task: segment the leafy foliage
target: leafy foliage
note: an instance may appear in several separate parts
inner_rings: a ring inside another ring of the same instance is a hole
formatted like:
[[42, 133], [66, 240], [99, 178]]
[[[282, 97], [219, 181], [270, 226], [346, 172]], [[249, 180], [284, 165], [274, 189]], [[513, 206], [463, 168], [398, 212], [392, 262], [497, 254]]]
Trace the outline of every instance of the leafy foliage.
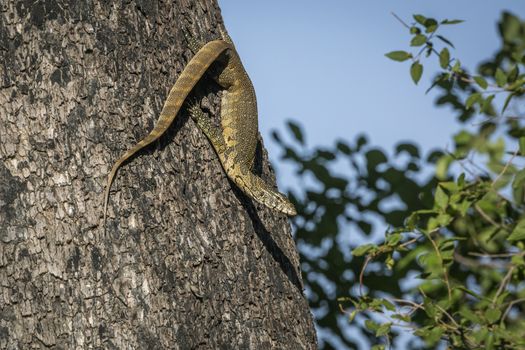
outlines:
[[[457, 349], [525, 349], [525, 172], [523, 168], [525, 153], [525, 126], [520, 106], [524, 103], [525, 75], [520, 73], [525, 67], [525, 22], [510, 13], [503, 13], [499, 25], [502, 47], [492, 58], [479, 64], [476, 74], [470, 74], [453, 55], [454, 46], [450, 40], [439, 34], [440, 27], [462, 23], [458, 20], [438, 20], [415, 14], [411, 25], [404, 23], [411, 36], [409, 45], [418, 52], [396, 50], [385, 55], [393, 61], [410, 61], [410, 76], [416, 84], [421, 80], [425, 60], [436, 59], [440, 68], [430, 87], [438, 90], [437, 106], [450, 106], [460, 122], [471, 122], [453, 136], [454, 149], [434, 151], [423, 157], [416, 145], [408, 142], [398, 144], [392, 155], [369, 144], [364, 135], [351, 142], [339, 140], [329, 147], [309, 149], [300, 126], [289, 124], [294, 141], [287, 143], [275, 132], [275, 138], [284, 151], [284, 159], [296, 166], [298, 175], [306, 185], [303, 194], [290, 194], [300, 214], [294, 221], [296, 238], [301, 257], [308, 297], [321, 333], [322, 346], [327, 349], [335, 346], [334, 339], [349, 346], [356, 346], [355, 341], [342, 329], [350, 327], [366, 335], [371, 348], [384, 349], [405, 331], [412, 335], [407, 348], [435, 348], [439, 343]], [[343, 315], [347, 317], [347, 322], [340, 322]]]

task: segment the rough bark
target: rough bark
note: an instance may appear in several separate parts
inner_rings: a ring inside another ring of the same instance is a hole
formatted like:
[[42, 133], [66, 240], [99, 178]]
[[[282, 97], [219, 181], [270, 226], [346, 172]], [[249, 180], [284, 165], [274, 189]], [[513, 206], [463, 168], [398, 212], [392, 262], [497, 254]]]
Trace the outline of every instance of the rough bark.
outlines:
[[[307, 303], [303, 295], [298, 259], [287, 218], [250, 201], [228, 181], [211, 146], [184, 110], [162, 140], [138, 154], [120, 170], [110, 198], [108, 229], [105, 235], [102, 226], [103, 191], [108, 172], [116, 159], [151, 130], [167, 94], [192, 53], [186, 48], [182, 30], [186, 28], [204, 41], [219, 37], [217, 28], [222, 25], [218, 5], [212, 0], [166, 2], [145, 0], [98, 2], [65, 0], [26, 1], [0, 0], [0, 349], [50, 348], [177, 349], [205, 348], [266, 349], [310, 349], [316, 346], [315, 332]], [[218, 116], [218, 93], [206, 77], [197, 88], [209, 95], [212, 115]], [[263, 178], [275, 181], [262, 146], [255, 166]]]

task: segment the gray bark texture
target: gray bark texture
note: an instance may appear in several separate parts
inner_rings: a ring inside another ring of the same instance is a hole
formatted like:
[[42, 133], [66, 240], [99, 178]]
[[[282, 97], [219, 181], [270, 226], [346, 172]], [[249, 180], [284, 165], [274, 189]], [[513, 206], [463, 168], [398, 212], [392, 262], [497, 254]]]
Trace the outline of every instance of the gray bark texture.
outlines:
[[[215, 0], [169, 1], [126, 0], [103, 2], [64, 0], [19, 1], [0, 0], [0, 349], [197, 349], [315, 349], [316, 341], [312, 318], [304, 296], [297, 254], [286, 217], [252, 202], [229, 182], [209, 142], [183, 109], [166, 135], [123, 165], [118, 174], [110, 197], [107, 232], [102, 229], [103, 193], [109, 169], [122, 153], [144, 137], [152, 129], [170, 89], [191, 55], [183, 36], [184, 28], [203, 41], [218, 38], [222, 20]], [[206, 98], [214, 122], [218, 119], [220, 91], [204, 76], [197, 88]], [[255, 171], [268, 181], [275, 181], [262, 145], [258, 151]]]

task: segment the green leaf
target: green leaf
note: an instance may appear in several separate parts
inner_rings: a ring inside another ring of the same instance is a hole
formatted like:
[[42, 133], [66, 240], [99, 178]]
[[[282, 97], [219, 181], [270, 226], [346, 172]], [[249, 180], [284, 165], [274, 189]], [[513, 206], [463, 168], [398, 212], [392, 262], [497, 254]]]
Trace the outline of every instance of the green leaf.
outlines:
[[426, 337], [430, 334], [431, 328], [432, 327], [426, 326], [428, 327], [417, 328], [414, 333], [414, 335], [422, 337]]
[[386, 346], [383, 344], [375, 344], [377, 345], [373, 345], [371, 349], [372, 350], [385, 350]]
[[461, 188], [465, 185], [465, 173], [461, 173], [458, 178], [457, 181], [458, 186]]
[[353, 322], [353, 321], [358, 313], [358, 311], [357, 310], [353, 310], [349, 316], [349, 322]]
[[448, 66], [450, 61], [450, 54], [448, 49], [447, 48], [443, 48], [440, 53], [439, 58], [441, 68], [446, 69], [447, 69]]
[[[471, 133], [465, 130], [461, 130], [460, 132], [455, 135], [454, 134], [454, 138], [456, 149], [456, 153], [461, 153], [465, 151], [468, 151], [472, 142], [476, 137]], [[470, 105], [470, 103], [472, 101], [468, 101]]]
[[477, 92], [472, 94], [466, 99], [465, 106], [466, 109], [470, 109], [473, 105], [481, 100], [481, 94]]
[[525, 218], [519, 221], [507, 239], [510, 241], [512, 241], [525, 240]]
[[388, 301], [389, 300], [383, 299], [382, 298], [381, 303], [387, 310], [391, 311], [395, 311], [396, 309], [395, 305]]
[[365, 156], [367, 160], [367, 166], [369, 169], [376, 168], [379, 164], [386, 163], [388, 160], [387, 156], [381, 150], [377, 149], [371, 149], [365, 153]]
[[441, 22], [441, 24], [447, 25], [451, 25], [458, 24], [464, 22], [464, 20], [450, 20], [446, 19]]
[[510, 93], [505, 100], [501, 113], [502, 115], [508, 106], [511, 100], [515, 95], [515, 93]]
[[517, 51], [511, 53], [511, 57], [514, 61], [524, 63], [525, 61], [525, 57], [523, 56], [521, 52]]
[[459, 59], [456, 59], [453, 68], [452, 66], [452, 71], [456, 73], [460, 73], [461, 71], [461, 63]]
[[293, 134], [295, 138], [299, 143], [303, 145], [305, 144], [303, 136], [302, 131], [299, 125], [289, 120], [288, 125], [289, 128]]
[[418, 27], [414, 26], [410, 27], [410, 34], [414, 35], [415, 34], [420, 34], [421, 32], [421, 31]]
[[352, 251], [353, 256], [362, 256], [368, 253], [369, 252], [377, 249], [377, 246], [374, 244], [367, 244], [359, 246], [353, 250]]
[[435, 25], [429, 25], [426, 29], [426, 33], [432, 33], [436, 31], [438, 27], [438, 24], [433, 24]]
[[396, 145], [395, 154], [398, 155], [403, 152], [405, 152], [411, 156], [411, 157], [420, 158], [419, 148], [415, 145], [410, 143], [401, 143]]
[[[525, 83], [525, 77], [522, 76], [521, 78], [515, 80], [513, 83], [506, 87], [507, 90], [517, 92], [523, 92], [523, 86]], [[520, 90], [516, 91], [514, 91], [518, 89]]]
[[438, 248], [443, 252], [449, 251], [455, 249], [456, 245], [454, 240], [444, 240], [439, 243]]
[[463, 200], [463, 201], [455, 206], [455, 209], [459, 211], [460, 215], [463, 217], [465, 216], [472, 205], [472, 201], [467, 200]]
[[425, 297], [424, 300], [424, 310], [428, 317], [432, 319], [434, 319], [435, 318], [437, 314], [437, 310], [432, 299]]
[[411, 54], [405, 51], [393, 51], [386, 54], [384, 55], [387, 57], [395, 61], [399, 61], [400, 62], [405, 61], [411, 58], [412, 56]]
[[374, 332], [374, 333], [379, 329], [380, 325], [378, 323], [371, 320], [366, 320], [365, 323], [365, 327], [369, 330]]
[[512, 83], [515, 82], [519, 74], [519, 69], [517, 65], [515, 64], [511, 70], [509, 72], [507, 76], [507, 79], [508, 83]]
[[[517, 172], [513, 181], [512, 185], [513, 195], [517, 204], [519, 204], [525, 202], [525, 169], [521, 169], [521, 170]], [[525, 138], [521, 138], [520, 141], [523, 139], [525, 139]]]
[[439, 25], [437, 21], [435, 19], [431, 18], [427, 18], [425, 21], [424, 25], [426, 29], [426, 32], [429, 33], [435, 32]]
[[445, 210], [448, 204], [449, 197], [448, 196], [443, 190], [441, 186], [438, 186], [435, 193], [435, 203], [438, 208], [442, 210]]
[[422, 15], [418, 14], [414, 14], [413, 17], [416, 21], [422, 25], [424, 25], [426, 20], [426, 17]]
[[501, 31], [506, 42], [511, 42], [522, 35], [520, 33], [521, 23], [520, 19], [513, 15], [506, 13], [503, 18], [501, 25]]
[[352, 149], [343, 141], [338, 141], [336, 146], [338, 150], [339, 151], [347, 155], [353, 154], [351, 153], [353, 152]]
[[431, 231], [439, 227], [445, 227], [449, 225], [453, 218], [453, 217], [447, 214], [439, 214], [439, 215], [435, 217], [431, 217], [428, 221], [427, 228], [428, 231]]
[[422, 75], [423, 71], [423, 66], [417, 61], [411, 65], [410, 72], [412, 79], [416, 85], [418, 83]]
[[507, 81], [507, 77], [505, 73], [499, 68], [497, 68], [495, 75], [495, 79], [498, 86], [498, 87], [502, 87], [506, 85]]
[[319, 158], [327, 160], [334, 160], [336, 157], [334, 153], [333, 152], [322, 149], [318, 149], [315, 155], [316, 158]]
[[356, 150], [359, 151], [360, 151], [362, 147], [368, 143], [367, 137], [364, 135], [362, 134], [357, 137], [356, 146]]
[[486, 113], [490, 110], [492, 102], [492, 101], [495, 97], [495, 95], [493, 94], [491, 94], [484, 100], [481, 107], [481, 111], [485, 113]]
[[436, 177], [439, 179], [445, 179], [447, 175], [448, 171], [449, 168], [453, 160], [453, 159], [450, 155], [446, 155], [439, 158], [436, 163]]
[[463, 304], [459, 312], [462, 318], [474, 323], [481, 323], [482, 321], [479, 316], [470, 309], [470, 308]]
[[519, 140], [519, 149], [520, 155], [525, 155], [525, 137], [520, 137]]
[[484, 78], [480, 76], [475, 76], [474, 79], [479, 86], [483, 89], [486, 89], [488, 86], [488, 84]]
[[383, 299], [372, 299], [368, 304], [368, 308], [374, 310], [374, 311], [378, 311], [382, 310], [382, 303]]
[[282, 141], [279, 133], [275, 131], [272, 132], [272, 137], [278, 144], [282, 145]]
[[410, 315], [406, 314], [395, 314], [391, 316], [393, 317], [391, 318], [396, 319], [406, 322], [410, 322], [411, 320], [411, 319]]
[[399, 233], [393, 233], [395, 234], [388, 235], [385, 240], [385, 244], [386, 244], [389, 246], [396, 246], [402, 238], [402, 235]]
[[429, 344], [433, 345], [437, 343], [441, 338], [442, 334], [446, 331], [445, 330], [442, 326], [437, 326], [439, 327], [434, 327], [430, 330], [429, 334], [425, 337], [426, 342]]
[[389, 322], [382, 324], [376, 331], [376, 336], [382, 336], [387, 335], [390, 331], [392, 323], [390, 322]]
[[488, 301], [490, 299], [485, 298], [481, 295], [476, 293], [473, 291], [469, 289], [464, 286], [458, 286], [455, 288], [464, 292], [477, 298], [477, 299], [484, 300]]
[[525, 258], [522, 256], [516, 255], [511, 258], [511, 263], [516, 266], [525, 266]]
[[455, 48], [452, 42], [446, 38], [440, 35], [436, 35], [436, 37], [445, 43], [453, 48]]
[[389, 256], [385, 259], [385, 265], [388, 270], [392, 270], [395, 264], [395, 260], [393, 259], [391, 255], [387, 255]]
[[416, 47], [421, 46], [425, 44], [427, 40], [427, 38], [425, 35], [419, 34], [413, 37], [410, 44], [411, 46], [415, 46]]
[[490, 324], [497, 322], [501, 316], [501, 311], [498, 309], [487, 309], [485, 312], [485, 317]]

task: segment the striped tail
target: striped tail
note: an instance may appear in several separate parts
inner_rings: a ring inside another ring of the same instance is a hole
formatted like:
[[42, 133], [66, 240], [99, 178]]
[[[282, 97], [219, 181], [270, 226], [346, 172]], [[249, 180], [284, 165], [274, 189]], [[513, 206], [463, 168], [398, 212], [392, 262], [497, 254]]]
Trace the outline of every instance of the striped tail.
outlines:
[[124, 162], [137, 152], [162, 136], [174, 120], [186, 98], [196, 84], [204, 74], [209, 67], [224, 51], [233, 47], [230, 43], [222, 40], [216, 40], [207, 43], [202, 47], [188, 63], [170, 91], [154, 129], [142, 140], [129, 150], [124, 153], [115, 163], [108, 177], [105, 191], [104, 202], [104, 231], [106, 226], [107, 208], [110, 189], [119, 168]]

